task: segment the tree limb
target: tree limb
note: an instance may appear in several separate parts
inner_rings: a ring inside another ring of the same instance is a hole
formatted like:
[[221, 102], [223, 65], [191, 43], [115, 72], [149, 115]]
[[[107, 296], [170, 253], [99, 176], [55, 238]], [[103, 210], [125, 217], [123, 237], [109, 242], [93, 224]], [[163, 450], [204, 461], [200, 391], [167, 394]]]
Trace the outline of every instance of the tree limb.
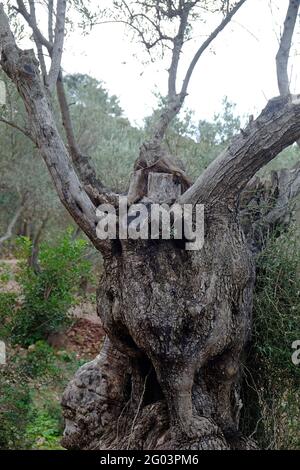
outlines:
[[88, 157], [82, 154], [76, 140], [75, 136], [68, 102], [63, 81], [63, 76], [62, 71], [60, 71], [56, 85], [59, 104], [62, 120], [66, 135], [70, 154], [75, 167], [82, 180], [89, 195], [95, 205], [99, 205], [101, 196], [99, 198], [98, 192], [106, 193], [115, 204], [116, 202], [116, 196], [109, 192], [97, 177], [96, 172]]
[[224, 29], [232, 19], [241, 7], [247, 0], [240, 0], [232, 9], [223, 20], [219, 25], [211, 34], [207, 39], [200, 47], [192, 60], [190, 65], [188, 69], [182, 86], [181, 93], [184, 97], [187, 94], [188, 86], [194, 70], [199, 60], [203, 53], [211, 44], [216, 38]]
[[37, 274], [41, 272], [41, 269], [39, 263], [39, 255], [40, 241], [44, 230], [46, 226], [49, 221], [49, 213], [46, 213], [42, 219], [41, 223], [36, 233], [33, 238], [32, 242], [31, 253], [30, 253], [28, 261], [29, 265], [35, 272]]
[[45, 47], [48, 51], [51, 50], [52, 46], [51, 44], [45, 37], [41, 32], [37, 26], [37, 24], [32, 21], [32, 18], [30, 14], [27, 10], [23, 0], [17, 0], [18, 8], [16, 8], [17, 12], [19, 12], [24, 18], [33, 31], [33, 32], [37, 39], [39, 43]]
[[[57, 14], [59, 18], [56, 23], [54, 43], [52, 42], [53, 38], [53, 3], [51, 0], [48, 5], [48, 26], [49, 42], [43, 35], [39, 29], [37, 23], [34, 4], [35, 0], [30, 0], [31, 8], [29, 14], [22, 0], [18, 0], [19, 11], [33, 32], [35, 42], [38, 52], [43, 45], [46, 48], [51, 59], [52, 63], [49, 75], [42, 68], [45, 85], [56, 85], [56, 89], [63, 123], [69, 147], [70, 154], [75, 167], [82, 180], [85, 185], [85, 189], [95, 205], [99, 205], [103, 200], [103, 196], [107, 202], [108, 197], [112, 203], [116, 204], [116, 195], [108, 191], [97, 177], [95, 170], [88, 157], [82, 154], [76, 140], [69, 108], [63, 83], [63, 77], [60, 66], [61, 64], [63, 41], [65, 17], [65, 0], [60, 0], [57, 5]], [[57, 78], [54, 84], [54, 77]], [[57, 70], [59, 75], [56, 76]], [[49, 84], [49, 76], [51, 82]]]
[[36, 142], [31, 134], [31, 132], [21, 127], [15, 123], [6, 119], [2, 117], [0, 117], [0, 122], [2, 122], [7, 125], [17, 130], [27, 137], [36, 145]]
[[[33, 31], [34, 39], [34, 40], [36, 44], [38, 56], [42, 73], [43, 79], [46, 86], [47, 80], [47, 72], [43, 51], [43, 45], [39, 42], [38, 37], [34, 29]], [[35, 1], [33, 0], [29, 0], [30, 11], [30, 15], [32, 19], [33, 24], [36, 25], [36, 29], [37, 27], [36, 13], [35, 6]]]
[[234, 138], [229, 146], [208, 168], [198, 179], [192, 187], [181, 197], [180, 202], [193, 204], [202, 203], [211, 207], [219, 205], [233, 208], [237, 203], [238, 197], [249, 181], [257, 172], [261, 168], [277, 156], [283, 150], [295, 142], [300, 136], [300, 95], [275, 98], [270, 101], [257, 119], [249, 124], [247, 128]]
[[[259, 252], [264, 246], [271, 233], [280, 233], [281, 230], [289, 225], [293, 214], [294, 204], [292, 201], [297, 197], [300, 192], [300, 165], [298, 162], [293, 169], [283, 169], [271, 172], [271, 178], [265, 178], [257, 177], [252, 178], [241, 195], [240, 205], [241, 209], [241, 219], [246, 236], [251, 249], [255, 252]], [[276, 59], [277, 78], [280, 95], [283, 97], [290, 95], [290, 83], [288, 71], [288, 65], [294, 32], [300, 4], [300, 0], [290, 0], [289, 3]]]
[[168, 91], [168, 102], [166, 106], [162, 111], [161, 115], [153, 130], [152, 146], [154, 142], [158, 146], [160, 145], [165, 135], [168, 126], [181, 109], [187, 94], [189, 83], [195, 68], [201, 56], [232, 19], [241, 7], [247, 0], [240, 0], [232, 9], [222, 21], [218, 27], [214, 30], [204, 43], [200, 46], [191, 63], [186, 73], [180, 93], [176, 94], [176, 83], [180, 56], [184, 42], [184, 37], [188, 22], [188, 17], [192, 8], [196, 2], [187, 2], [179, 13], [176, 9], [176, 14], [180, 14], [180, 24], [178, 32], [173, 41], [174, 45], [172, 55], [171, 65], [169, 70]]
[[53, 0], [48, 0], [48, 37], [50, 44], [53, 44], [53, 20], [54, 4]]
[[3, 243], [12, 237], [13, 229], [15, 226], [24, 209], [24, 203], [22, 203], [20, 207], [17, 210], [9, 224], [6, 233], [1, 237], [0, 238], [0, 248]]
[[173, 47], [171, 65], [169, 70], [168, 93], [168, 97], [171, 101], [176, 95], [176, 83], [180, 56], [184, 42], [185, 31], [186, 31], [189, 13], [190, 13], [190, 8], [183, 8], [183, 9], [180, 15], [180, 23], [177, 35], [176, 36], [173, 41]]
[[65, 33], [65, 26], [66, 4], [66, 0], [58, 0], [57, 2], [56, 21], [54, 39], [54, 43], [52, 48], [51, 59], [51, 65], [50, 70], [48, 76], [48, 85], [51, 93], [55, 88], [60, 71], [63, 48]]
[[97, 220], [96, 213], [96, 208], [87, 194], [78, 177], [72, 165], [64, 144], [58, 132], [46, 91], [42, 84], [39, 74], [38, 64], [33, 51], [23, 51], [18, 48], [9, 26], [9, 22], [2, 5], [0, 5], [0, 30], [1, 64], [4, 71], [10, 79], [14, 82], [23, 101], [28, 115], [32, 123], [32, 129], [40, 151], [52, 177], [61, 201], [74, 219], [99, 250], [107, 250], [108, 246], [106, 241], [98, 240], [96, 233]]
[[280, 95], [284, 96], [290, 94], [290, 82], [288, 72], [288, 65], [293, 36], [300, 5], [300, 0], [290, 0], [285, 20], [284, 25], [283, 33], [280, 40], [280, 44], [278, 52], [276, 56], [277, 76], [278, 84]]

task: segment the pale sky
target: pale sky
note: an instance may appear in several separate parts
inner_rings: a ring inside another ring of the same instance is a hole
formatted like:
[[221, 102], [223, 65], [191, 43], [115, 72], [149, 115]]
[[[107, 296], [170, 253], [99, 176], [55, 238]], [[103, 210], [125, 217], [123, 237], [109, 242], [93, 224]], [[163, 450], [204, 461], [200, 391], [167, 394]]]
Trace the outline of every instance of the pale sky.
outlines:
[[[289, 0], [248, 0], [213, 44], [212, 48], [203, 55], [196, 68], [190, 86], [186, 106], [195, 111], [195, 120], [209, 118], [216, 112], [220, 111], [222, 98], [226, 95], [230, 101], [237, 103], [238, 114], [257, 114], [271, 97], [278, 95], [275, 65], [275, 58], [278, 47], [278, 42]], [[123, 26], [115, 24], [96, 25], [90, 35], [85, 37], [79, 32], [72, 33], [66, 42], [63, 63], [64, 73], [87, 73], [103, 82], [110, 93], [118, 96], [125, 115], [134, 123], [140, 124], [145, 116], [151, 114], [156, 102], [153, 92], [166, 93], [168, 62], [152, 64], [144, 66], [137, 57], [142, 50], [142, 46], [135, 43], [125, 34]], [[194, 32], [197, 38], [186, 45], [182, 56], [183, 70], [188, 64], [197, 49], [208, 33], [220, 22], [219, 15], [213, 14], [205, 27], [201, 22]], [[300, 50], [300, 21], [298, 21], [290, 63], [292, 92], [300, 92], [300, 59], [296, 52]]]

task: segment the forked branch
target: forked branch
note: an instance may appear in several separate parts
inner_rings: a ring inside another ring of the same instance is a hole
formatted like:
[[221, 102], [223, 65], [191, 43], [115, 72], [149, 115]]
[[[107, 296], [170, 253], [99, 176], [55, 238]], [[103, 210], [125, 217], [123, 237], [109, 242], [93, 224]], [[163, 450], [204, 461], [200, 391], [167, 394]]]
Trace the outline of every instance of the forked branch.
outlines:
[[[97, 177], [95, 169], [87, 156], [83, 155], [78, 145], [75, 135], [66, 94], [63, 82], [63, 75], [61, 69], [61, 64], [65, 32], [66, 0], [58, 0], [55, 15], [56, 19], [55, 28], [53, 32], [54, 1], [48, 1], [48, 39], [41, 31], [37, 22], [35, 4], [36, 0], [29, 0], [30, 11], [28, 12], [23, 0], [17, 0], [18, 6], [18, 11], [23, 17], [32, 30], [45, 85], [51, 94], [56, 87], [61, 116], [69, 147], [69, 152], [75, 167], [90, 197], [96, 205], [101, 201], [103, 196], [108, 197], [115, 202], [115, 196], [107, 190]], [[51, 64], [49, 72], [47, 74], [44, 58], [43, 48], [45, 48], [51, 60]]]
[[96, 233], [97, 220], [96, 215], [96, 209], [80, 181], [74, 169], [63, 141], [58, 132], [47, 93], [41, 81], [39, 73], [38, 64], [33, 51], [23, 51], [18, 48], [9, 26], [9, 22], [2, 5], [0, 5], [0, 34], [1, 64], [4, 71], [10, 79], [14, 82], [23, 101], [32, 126], [34, 138], [49, 170], [61, 201], [81, 228], [91, 240], [95, 246], [101, 250], [106, 250], [108, 247], [107, 243], [98, 239]]
[[169, 70], [168, 89], [168, 98], [166, 107], [162, 111], [160, 118], [153, 130], [153, 141], [159, 145], [162, 141], [169, 125], [174, 118], [180, 111], [183, 105], [188, 92], [188, 88], [192, 75], [199, 60], [203, 54], [209, 47], [221, 32], [222, 32], [246, 1], [247, 0], [240, 0], [232, 9], [228, 11], [225, 17], [217, 27], [201, 45], [198, 49], [189, 66], [185, 75], [180, 92], [177, 94], [177, 86], [178, 70], [180, 61], [180, 57], [185, 40], [186, 31], [188, 26], [188, 21], [191, 11], [197, 2], [184, 2], [181, 10], [176, 12], [180, 20], [178, 32], [173, 39], [173, 45], [171, 63]]

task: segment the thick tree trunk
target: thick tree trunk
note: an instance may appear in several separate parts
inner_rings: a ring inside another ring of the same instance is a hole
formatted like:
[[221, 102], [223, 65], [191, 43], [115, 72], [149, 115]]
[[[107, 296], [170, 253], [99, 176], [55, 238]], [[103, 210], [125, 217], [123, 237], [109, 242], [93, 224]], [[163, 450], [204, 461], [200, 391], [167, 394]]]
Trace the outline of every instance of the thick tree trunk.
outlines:
[[[183, 245], [175, 241], [120, 241], [117, 250], [105, 259], [105, 269], [98, 292], [98, 311], [108, 336], [101, 355], [94, 362], [82, 369], [68, 387], [63, 399], [63, 404], [67, 421], [63, 444], [68, 448], [128, 449], [208, 449], [253, 448], [254, 444], [239, 434], [241, 358], [251, 333], [252, 292], [255, 278], [253, 261], [236, 214], [217, 206], [212, 213], [206, 214], [205, 243], [201, 251], [186, 251]], [[160, 174], [161, 181], [169, 181], [166, 175]], [[113, 354], [113, 360], [106, 359]]]
[[[154, 192], [158, 176], [148, 178], [151, 172], [159, 173], [168, 185], [172, 174], [175, 182], [174, 200], [178, 197], [178, 180], [186, 192], [177, 200], [182, 204], [206, 204], [205, 243], [201, 251], [187, 252], [181, 243], [174, 241], [102, 241], [97, 236], [96, 206], [104, 202], [116, 203], [117, 196], [98, 189], [84, 187], [71, 163], [70, 154], [58, 132], [48, 95], [41, 81], [33, 51], [21, 51], [16, 44], [3, 9], [0, 3], [1, 65], [8, 77], [14, 82], [25, 105], [32, 127], [32, 135], [49, 169], [62, 202], [80, 227], [105, 257], [105, 270], [98, 292], [98, 311], [108, 336], [99, 358], [81, 369], [69, 386], [63, 398], [66, 421], [64, 444], [66, 448], [93, 449], [224, 449], [254, 448], [255, 444], [239, 434], [241, 361], [251, 333], [252, 294], [255, 278], [254, 263], [238, 217], [238, 198], [256, 172], [285, 148], [297, 140], [300, 134], [300, 96], [289, 95], [271, 100], [258, 118], [243, 130], [187, 191], [190, 184], [183, 171], [161, 151], [164, 123], [157, 139], [142, 147], [130, 193], [132, 203], [146, 196], [149, 205], [150, 186], [156, 199], [160, 195], [172, 199], [169, 191]], [[271, 218], [280, 213], [287, 195], [278, 184], [280, 197]], [[299, 180], [297, 170], [289, 180], [290, 194], [295, 193]], [[206, 48], [226, 23], [226, 18], [205, 43]], [[203, 48], [201, 46], [191, 65], [192, 70]], [[237, 11], [245, 0], [241, 0], [231, 12]]]
[[[123, 352], [118, 358], [116, 369], [112, 361], [102, 366], [102, 356], [85, 369], [81, 370], [66, 392], [63, 402], [68, 418], [64, 443], [66, 447], [109, 449], [139, 448], [210, 449], [224, 449], [248, 444], [239, 436], [239, 415], [241, 404], [239, 395], [241, 358], [251, 330], [251, 309], [254, 274], [252, 261], [237, 222], [220, 219], [209, 231], [203, 252], [185, 252], [171, 242], [129, 244], [119, 253], [105, 262], [105, 270], [98, 293], [98, 311], [110, 339], [110, 350]], [[102, 418], [106, 413], [106, 402], [112, 401], [111, 389], [115, 381], [120, 389], [109, 419], [102, 425]], [[88, 429], [95, 421], [98, 426], [92, 433], [83, 428], [77, 432], [82, 422]], [[97, 386], [102, 389], [106, 395], [103, 409]], [[109, 382], [107, 387], [101, 386], [101, 375]], [[82, 446], [83, 435], [88, 441]], [[72, 429], [80, 436], [76, 440]], [[107, 341], [103, 353], [107, 353]]]

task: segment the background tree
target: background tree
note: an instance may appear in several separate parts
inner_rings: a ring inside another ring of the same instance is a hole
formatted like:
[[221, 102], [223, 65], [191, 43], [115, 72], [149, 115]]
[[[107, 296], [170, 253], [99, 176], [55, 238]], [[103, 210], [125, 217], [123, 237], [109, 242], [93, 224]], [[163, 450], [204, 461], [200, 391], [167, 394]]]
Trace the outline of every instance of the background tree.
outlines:
[[[181, 448], [204, 449], [253, 448], [254, 444], [239, 432], [241, 360], [251, 333], [252, 294], [255, 280], [253, 259], [243, 234], [238, 214], [240, 196], [258, 170], [300, 137], [300, 98], [287, 93], [270, 101], [260, 115], [237, 134], [193, 184], [179, 165], [171, 159], [164, 147], [167, 129], [182, 107], [194, 69], [202, 55], [246, 1], [228, 2], [184, 1], [114, 2], [114, 9], [121, 20], [132, 27], [148, 50], [167, 44], [171, 49], [167, 96], [162, 110], [137, 158], [129, 192], [130, 202], [153, 196], [150, 174], [156, 173], [154, 180], [159, 181], [160, 195], [164, 193], [163, 182], [167, 180], [183, 190], [178, 203], [205, 204], [206, 228], [204, 248], [198, 252], [187, 252], [175, 240], [163, 241], [98, 240], [96, 233], [96, 206], [103, 202], [118, 203], [117, 194], [106, 189], [76, 140], [60, 65], [64, 39], [64, 23], [67, 1], [57, 0], [55, 16], [52, 1], [48, 6], [48, 34], [43, 34], [37, 24], [34, 0], [25, 2], [17, 0], [17, 10], [32, 29], [42, 73], [41, 78], [34, 52], [18, 49], [2, 6], [0, 12], [1, 64], [4, 71], [16, 86], [25, 106], [31, 127], [30, 134], [46, 163], [60, 199], [76, 222], [105, 257], [105, 272], [98, 291], [98, 308], [107, 336], [101, 355], [92, 363], [80, 370], [66, 392], [63, 401], [66, 419], [65, 446], [69, 448]], [[182, 85], [178, 86], [178, 70], [183, 47], [203, 7], [220, 15], [220, 23], [198, 49], [185, 74]], [[67, 140], [67, 148], [59, 133], [50, 99], [55, 85]], [[289, 199], [299, 191], [297, 171], [286, 171], [285, 198]], [[273, 225], [279, 220], [278, 203], [282, 214], [281, 190], [269, 216]], [[298, 17], [299, 1], [290, 0], [288, 16]], [[50, 55], [50, 66], [45, 67], [44, 50]]]

